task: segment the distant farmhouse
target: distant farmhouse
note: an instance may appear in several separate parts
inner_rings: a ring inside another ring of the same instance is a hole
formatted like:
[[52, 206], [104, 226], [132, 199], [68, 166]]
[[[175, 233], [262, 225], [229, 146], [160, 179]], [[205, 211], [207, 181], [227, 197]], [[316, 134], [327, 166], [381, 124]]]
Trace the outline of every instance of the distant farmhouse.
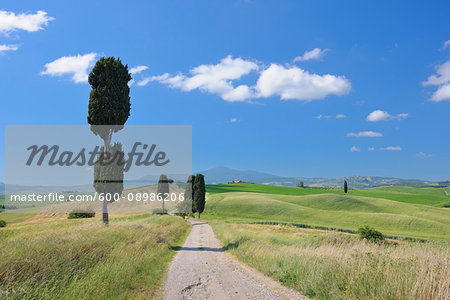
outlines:
[[232, 183], [247, 183], [245, 181], [241, 180], [233, 180]]

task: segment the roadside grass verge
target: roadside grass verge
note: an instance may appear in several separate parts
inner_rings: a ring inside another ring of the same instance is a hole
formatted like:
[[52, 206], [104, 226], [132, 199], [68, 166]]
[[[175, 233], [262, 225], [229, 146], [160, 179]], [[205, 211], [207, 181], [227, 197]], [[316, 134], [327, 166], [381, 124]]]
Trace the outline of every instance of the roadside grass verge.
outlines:
[[226, 249], [244, 262], [309, 297], [320, 299], [446, 299], [450, 292], [450, 253], [448, 243], [444, 241], [420, 243], [408, 241], [391, 241], [380, 245], [361, 240], [357, 236], [343, 233], [276, 225], [236, 224], [219, 221], [210, 221], [215, 233]]
[[144, 216], [113, 217], [109, 226], [102, 226], [100, 219], [80, 219], [17, 225], [0, 229], [0, 298], [20, 299], [140, 299], [157, 298], [161, 296], [161, 286], [166, 275], [168, 264], [176, 253], [170, 248], [182, 244], [189, 231], [190, 226], [182, 218], [167, 216]]

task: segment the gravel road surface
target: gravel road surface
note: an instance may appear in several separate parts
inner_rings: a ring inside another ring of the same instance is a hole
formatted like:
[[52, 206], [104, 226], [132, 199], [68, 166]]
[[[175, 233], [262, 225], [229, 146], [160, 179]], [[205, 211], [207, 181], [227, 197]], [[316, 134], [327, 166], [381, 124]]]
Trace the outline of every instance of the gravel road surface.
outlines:
[[219, 242], [215, 237], [212, 229], [209, 224], [197, 221], [190, 221], [193, 227], [184, 245], [178, 252], [170, 266], [168, 277], [164, 290], [164, 299], [212, 299], [216, 300], [225, 299], [309, 299], [295, 291], [283, 286], [274, 280], [238, 261], [232, 256], [224, 251]]

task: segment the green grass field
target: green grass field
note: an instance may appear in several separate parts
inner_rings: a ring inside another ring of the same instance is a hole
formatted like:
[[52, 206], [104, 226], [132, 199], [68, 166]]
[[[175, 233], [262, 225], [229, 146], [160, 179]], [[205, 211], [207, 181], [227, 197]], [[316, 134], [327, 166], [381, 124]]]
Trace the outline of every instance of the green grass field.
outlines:
[[128, 217], [112, 218], [109, 226], [104, 226], [99, 218], [89, 219], [53, 221], [42, 223], [17, 224], [0, 229], [0, 299], [143, 299], [159, 298], [169, 262], [175, 253], [170, 247], [180, 246], [189, 232], [189, 224], [179, 217], [142, 215]]
[[[408, 203], [421, 204], [437, 206], [442, 206], [446, 204], [450, 204], [450, 193], [449, 188], [430, 188], [432, 187], [423, 188], [413, 187], [409, 186], [395, 185], [393, 186], [386, 186], [369, 189], [349, 190], [349, 195], [371, 197], [376, 198], [380, 198]], [[287, 195], [312, 195], [328, 193], [337, 194], [344, 194], [342, 189], [330, 188], [299, 188], [272, 186], [256, 184], [239, 183], [233, 184], [207, 185], [207, 192], [211, 194], [234, 192], [248, 192]]]
[[384, 233], [390, 235], [431, 239], [450, 239], [450, 210], [446, 208], [436, 207], [436, 203], [442, 203], [447, 197], [443, 191], [431, 188], [391, 187], [376, 188], [368, 190], [352, 190], [345, 196], [341, 190], [333, 189], [302, 189], [249, 184], [230, 184], [226, 185], [208, 186], [207, 190], [209, 194], [206, 207], [206, 218], [226, 220], [230, 222], [250, 222], [273, 221], [323, 226], [356, 230], [364, 225], [370, 225]]
[[33, 212], [28, 212], [14, 213], [0, 212], [0, 219], [6, 221], [8, 225], [9, 224], [19, 223], [23, 222], [32, 217], [37, 213]]
[[437, 206], [443, 206], [450, 203], [450, 197], [446, 194], [446, 189], [442, 188], [421, 188], [406, 186], [395, 186], [391, 186], [379, 187], [366, 190], [354, 190], [350, 191], [350, 194], [355, 195], [365, 196], [379, 198], [383, 198], [396, 201], [408, 203], [421, 204]]

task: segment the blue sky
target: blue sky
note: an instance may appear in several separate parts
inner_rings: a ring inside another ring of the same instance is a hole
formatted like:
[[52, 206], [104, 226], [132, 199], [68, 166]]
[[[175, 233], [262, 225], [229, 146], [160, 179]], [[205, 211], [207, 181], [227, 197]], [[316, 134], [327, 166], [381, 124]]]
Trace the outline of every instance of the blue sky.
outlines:
[[[422, 2], [380, 1], [369, 3], [365, 1], [136, 1], [129, 2], [100, 1], [3, 1], [0, 5], [0, 79], [2, 110], [1, 126], [19, 124], [85, 124], [90, 86], [85, 82], [87, 74], [97, 58], [104, 56], [118, 56], [134, 70], [131, 92], [132, 110], [127, 124], [172, 124], [193, 125], [193, 166], [195, 171], [217, 166], [259, 170], [285, 176], [330, 177], [357, 175], [373, 175], [434, 180], [450, 179], [450, 18], [450, 6], [447, 1]], [[0, 169], [4, 170], [4, 130], [1, 130], [1, 153]]]

